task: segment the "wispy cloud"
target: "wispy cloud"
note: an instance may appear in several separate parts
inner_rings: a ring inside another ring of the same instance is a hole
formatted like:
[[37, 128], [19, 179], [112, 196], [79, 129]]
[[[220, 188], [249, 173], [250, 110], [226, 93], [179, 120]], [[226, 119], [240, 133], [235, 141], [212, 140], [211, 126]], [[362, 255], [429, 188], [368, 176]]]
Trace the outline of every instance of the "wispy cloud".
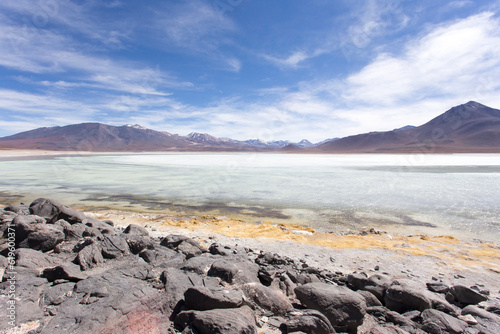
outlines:
[[326, 52], [326, 50], [320, 49], [313, 52], [301, 51], [296, 51], [289, 55], [288, 57], [282, 58], [277, 57], [265, 54], [261, 54], [260, 56], [271, 63], [276, 65], [281, 68], [286, 69], [290, 68], [294, 69], [299, 67], [299, 64], [307, 60], [318, 56]]

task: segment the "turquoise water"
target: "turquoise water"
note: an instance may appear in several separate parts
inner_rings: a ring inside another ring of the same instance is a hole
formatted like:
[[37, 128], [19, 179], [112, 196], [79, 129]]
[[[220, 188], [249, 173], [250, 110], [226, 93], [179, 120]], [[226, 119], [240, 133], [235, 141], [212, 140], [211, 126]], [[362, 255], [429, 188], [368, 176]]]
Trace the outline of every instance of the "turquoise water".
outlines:
[[135, 154], [88, 156], [65, 156], [39, 160], [22, 160], [0, 161], [0, 193], [5, 197], [17, 195], [28, 201], [40, 196], [56, 198], [68, 205], [148, 208], [163, 212], [174, 212], [186, 214], [210, 213], [242, 217], [250, 221], [270, 219], [304, 224], [325, 230], [350, 231], [373, 227], [401, 233], [453, 234], [460, 237], [496, 241], [500, 240], [500, 155], [317, 155], [172, 153], [168, 154]]

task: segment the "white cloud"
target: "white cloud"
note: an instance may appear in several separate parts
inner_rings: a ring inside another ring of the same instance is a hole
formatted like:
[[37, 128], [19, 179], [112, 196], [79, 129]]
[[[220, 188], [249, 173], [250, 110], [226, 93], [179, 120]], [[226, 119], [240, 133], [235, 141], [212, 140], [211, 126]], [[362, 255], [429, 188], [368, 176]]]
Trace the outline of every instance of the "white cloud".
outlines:
[[289, 56], [285, 58], [280, 58], [264, 54], [260, 55], [265, 59], [270, 62], [280, 67], [285, 68], [297, 68], [300, 63], [306, 60], [314, 57], [319, 55], [315, 53], [309, 54], [303, 51], [296, 51]]
[[447, 25], [442, 25], [426, 35], [408, 44], [402, 54], [398, 55], [381, 54], [375, 60], [360, 71], [348, 77], [346, 81], [346, 88], [343, 93], [343, 97], [348, 101], [382, 105], [388, 105], [437, 96], [461, 96], [465, 98], [470, 97], [479, 83], [477, 78], [490, 75], [500, 74], [500, 22], [494, 18], [492, 13], [484, 13]]

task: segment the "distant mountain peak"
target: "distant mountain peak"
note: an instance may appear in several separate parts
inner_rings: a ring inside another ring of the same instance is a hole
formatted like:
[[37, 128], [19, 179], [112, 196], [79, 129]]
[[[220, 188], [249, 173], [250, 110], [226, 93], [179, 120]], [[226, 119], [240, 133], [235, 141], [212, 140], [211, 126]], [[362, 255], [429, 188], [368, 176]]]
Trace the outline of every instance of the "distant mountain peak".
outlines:
[[391, 131], [399, 131], [411, 129], [416, 127], [412, 125], [406, 125], [406, 126], [399, 128], [394, 129]]
[[126, 126], [126, 127], [138, 129], [143, 130], [148, 130], [147, 128], [142, 126], [138, 124], [128, 124], [124, 126]]

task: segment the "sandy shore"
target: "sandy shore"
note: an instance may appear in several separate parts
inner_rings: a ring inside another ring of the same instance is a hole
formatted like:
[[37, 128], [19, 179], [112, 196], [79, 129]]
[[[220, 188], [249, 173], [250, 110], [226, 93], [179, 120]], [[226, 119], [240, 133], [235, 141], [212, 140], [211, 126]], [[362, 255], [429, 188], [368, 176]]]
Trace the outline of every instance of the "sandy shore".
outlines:
[[470, 243], [461, 241], [451, 236], [430, 237], [423, 235], [401, 235], [372, 230], [365, 233], [345, 235], [317, 232], [310, 228], [266, 222], [258, 224], [253, 224], [227, 217], [182, 217], [170, 215], [107, 210], [86, 212], [86, 214], [101, 220], [111, 220], [118, 226], [125, 227], [132, 223], [146, 227], [153, 236], [163, 236], [171, 233], [189, 236], [197, 240], [206, 247], [215, 242], [223, 245], [245, 247], [258, 251], [270, 252], [286, 256], [311, 266], [337, 272], [348, 273], [365, 271], [368, 275], [378, 272], [387, 273], [395, 278], [413, 278], [426, 282], [438, 279], [448, 284], [460, 284], [493, 287], [492, 296], [500, 296], [500, 246], [493, 243]]

